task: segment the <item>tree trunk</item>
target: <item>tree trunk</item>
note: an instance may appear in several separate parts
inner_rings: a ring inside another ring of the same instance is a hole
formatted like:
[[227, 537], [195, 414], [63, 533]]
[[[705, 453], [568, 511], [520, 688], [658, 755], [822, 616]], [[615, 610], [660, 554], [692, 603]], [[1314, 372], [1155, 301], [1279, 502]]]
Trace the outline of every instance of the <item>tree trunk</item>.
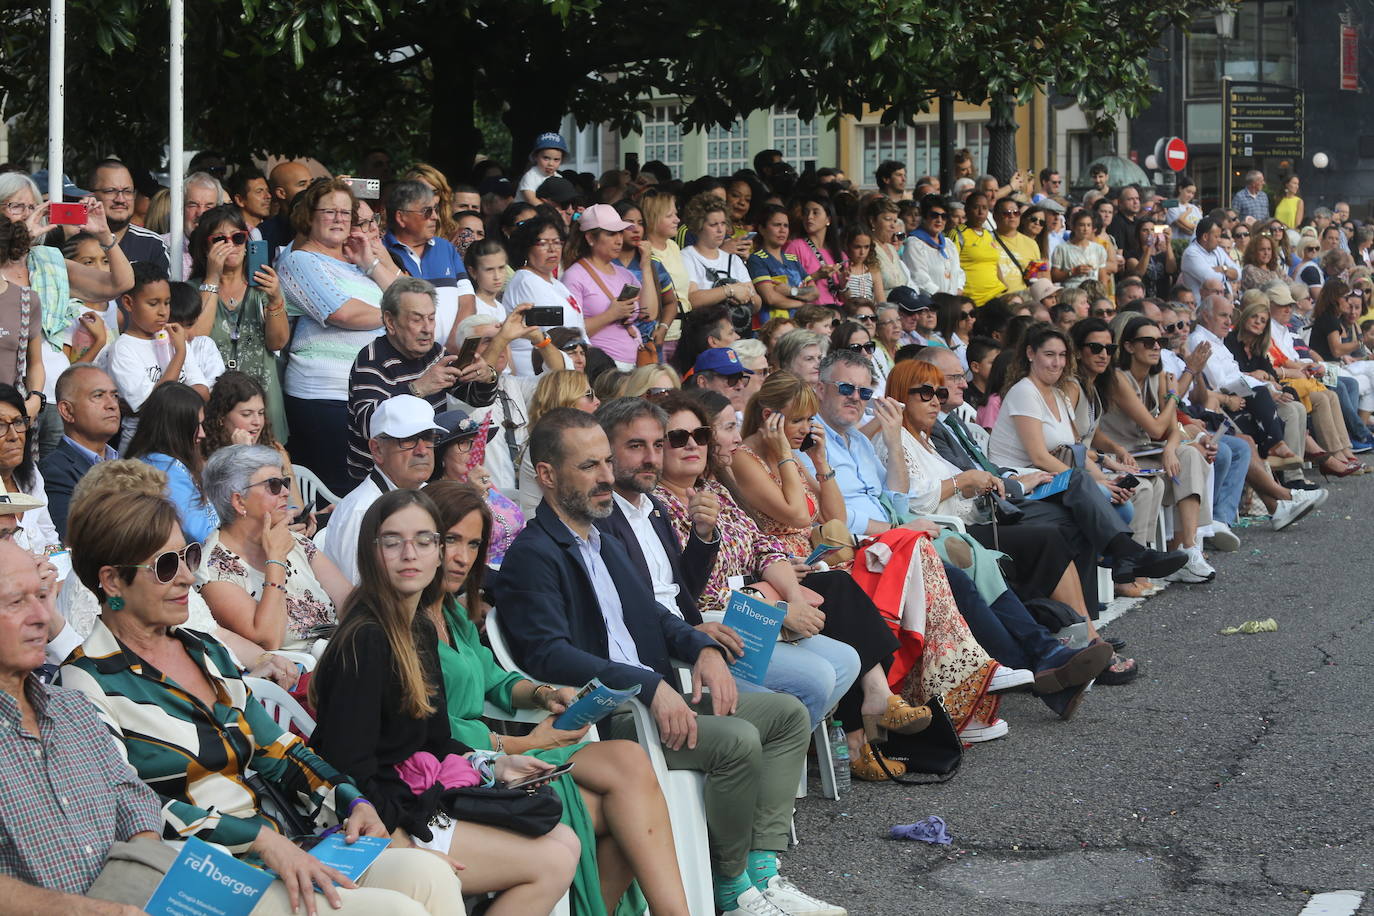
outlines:
[[[467, 57], [446, 46], [431, 53], [432, 77], [430, 97], [436, 101], [431, 107], [428, 149], [428, 161], [449, 177], [450, 183], [467, 183], [476, 156], [482, 150], [484, 139], [475, 122], [472, 99], [475, 95], [475, 71]], [[452, 104], [442, 104], [438, 100], [452, 100]]]
[[991, 100], [991, 117], [988, 124], [989, 140], [988, 154], [986, 166], [988, 174], [995, 176], [1002, 185], [1006, 186], [1017, 169], [1017, 160], [1015, 136], [1018, 126], [1015, 119], [1015, 102], [1011, 96], [1003, 94], [995, 97]]
[[549, 131], [559, 131], [562, 119], [567, 110], [568, 81], [563, 70], [558, 66], [563, 60], [553, 60], [553, 66], [526, 72], [526, 79], [512, 80], [506, 109], [501, 116], [511, 134], [511, 148], [510, 159], [512, 176], [518, 176], [525, 171], [533, 143], [540, 134]]

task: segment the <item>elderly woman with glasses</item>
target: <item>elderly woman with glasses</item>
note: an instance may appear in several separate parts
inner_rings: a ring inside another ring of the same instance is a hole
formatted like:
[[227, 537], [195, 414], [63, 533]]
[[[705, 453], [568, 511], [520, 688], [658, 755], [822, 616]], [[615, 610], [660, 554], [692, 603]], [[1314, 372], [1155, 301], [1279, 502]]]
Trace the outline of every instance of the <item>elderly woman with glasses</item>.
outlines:
[[914, 286], [929, 294], [940, 292], [959, 294], [963, 290], [965, 277], [957, 247], [952, 239], [946, 234], [952, 227], [949, 200], [938, 195], [930, 194], [922, 198], [920, 204], [921, 220], [919, 228], [910, 233], [902, 249], [902, 259], [911, 274]]
[[197, 587], [220, 625], [265, 648], [308, 648], [323, 628], [331, 628], [352, 586], [332, 563], [309, 539], [290, 531], [291, 516], [287, 510], [290, 491], [279, 452], [265, 445], [230, 445], [213, 454], [201, 473], [206, 496], [218, 513], [222, 524], [206, 541], [206, 562], [197, 575]]
[[882, 396], [886, 374], [875, 356], [878, 344], [873, 339], [873, 325], [866, 326], [854, 320], [846, 320], [837, 326], [831, 334], [830, 349], [846, 349], [861, 353], [871, 361], [874, 367], [874, 388], [877, 396]]

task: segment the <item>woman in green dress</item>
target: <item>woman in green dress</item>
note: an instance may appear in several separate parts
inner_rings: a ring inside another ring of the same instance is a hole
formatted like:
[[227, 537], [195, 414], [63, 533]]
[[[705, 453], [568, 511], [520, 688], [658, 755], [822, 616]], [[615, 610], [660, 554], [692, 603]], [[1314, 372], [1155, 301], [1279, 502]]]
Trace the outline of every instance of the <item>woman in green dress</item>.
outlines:
[[[444, 532], [445, 602], [428, 610], [440, 636], [439, 654], [453, 738], [473, 748], [526, 754], [557, 765], [572, 760], [575, 769], [552, 784], [564, 803], [563, 821], [577, 833], [583, 852], [571, 889], [572, 916], [623, 916], [645, 912], [688, 915], [665, 800], [644, 752], [632, 741], [581, 742], [588, 729], [568, 731], [554, 727], [554, 716], [573, 702], [574, 690], [535, 683], [502, 668], [484, 645], [467, 609], [479, 607], [482, 574], [485, 570], [492, 520], [480, 490], [454, 481], [439, 481], [424, 489], [440, 509], [440, 528]], [[496, 735], [481, 720], [485, 700], [510, 713], [517, 709], [547, 709], [551, 714], [524, 737]]]

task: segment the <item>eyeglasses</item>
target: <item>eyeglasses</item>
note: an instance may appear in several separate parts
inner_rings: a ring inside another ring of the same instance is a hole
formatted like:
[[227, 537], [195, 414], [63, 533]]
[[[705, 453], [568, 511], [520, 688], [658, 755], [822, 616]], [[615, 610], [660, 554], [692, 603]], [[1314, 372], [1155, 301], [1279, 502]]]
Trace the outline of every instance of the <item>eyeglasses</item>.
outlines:
[[236, 247], [245, 245], [249, 234], [245, 231], [236, 231], [229, 234], [223, 234], [212, 236], [208, 239], [210, 246], [227, 241]]
[[941, 211], [938, 211], [927, 214], [925, 218], [930, 221], [941, 220], [947, 220], [949, 217], [948, 213]]
[[687, 446], [689, 439], [698, 445], [703, 446], [707, 445], [711, 442], [713, 434], [712, 427], [702, 426], [691, 430], [683, 429], [676, 429], [667, 431], [665, 438], [669, 446], [675, 449], [680, 449]]
[[92, 191], [97, 194], [102, 194], [116, 199], [121, 198], [133, 198], [136, 192], [134, 188], [130, 187], [123, 187], [119, 188], [109, 187], [104, 188], [93, 188]]
[[0, 540], [8, 541], [12, 541], [15, 535], [24, 531], [23, 525], [17, 525], [12, 528], [0, 528]]
[[364, 228], [366, 227], [379, 228], [381, 224], [381, 217], [378, 213], [372, 216], [355, 220], [351, 223], [356, 228]]
[[290, 479], [283, 476], [281, 477], [271, 477], [248, 485], [249, 488], [263, 485], [267, 486], [269, 491], [272, 496], [278, 496], [290, 488]]
[[874, 395], [875, 391], [873, 388], [859, 387], [851, 383], [845, 382], [836, 383], [834, 382], [826, 382], [833, 386], [840, 396], [847, 398], [857, 395], [861, 401], [868, 402]]
[[937, 398], [942, 401], [949, 397], [949, 389], [945, 387], [937, 387], [927, 384], [908, 388], [908, 395], [914, 395], [920, 398], [924, 402], [929, 402], [933, 399]]
[[871, 355], [875, 352], [876, 346], [875, 342], [870, 341], [865, 343], [853, 343], [848, 345], [846, 349], [856, 352], [864, 352]]
[[1145, 336], [1133, 338], [1127, 342], [1133, 342], [1141, 345], [1149, 349], [1159, 349], [1162, 345], [1162, 341], [1160, 337]]
[[1019, 211], [1014, 209], [1005, 209], [996, 213], [997, 218], [1003, 218], [1019, 216]]
[[738, 389], [744, 386], [747, 382], [748, 377], [742, 373], [737, 375], [723, 376], [726, 385], [731, 389]]
[[3, 204], [3, 208], [7, 213], [12, 215], [17, 214], [25, 218], [37, 209], [37, 205], [15, 201]]
[[313, 211], [318, 214], [322, 214], [327, 221], [336, 221], [347, 218], [351, 219], [353, 211], [350, 209], [326, 208], [320, 208]]
[[433, 206], [428, 206], [418, 209], [398, 209], [397, 212], [414, 213], [418, 213], [427, 219], [433, 218], [436, 212], [436, 208]]
[[1117, 350], [1117, 344], [1113, 343], [1087, 342], [1082, 346], [1094, 355], [1100, 355], [1104, 352], [1109, 355], [1114, 355]]
[[0, 438], [7, 438], [13, 428], [19, 436], [25, 435], [31, 426], [31, 420], [25, 416], [20, 416], [10, 421], [0, 419]]
[[168, 551], [157, 556], [151, 564], [120, 564], [117, 568], [151, 569], [158, 582], [165, 585], [171, 583], [176, 576], [180, 566], [184, 564], [187, 571], [193, 574], [200, 568], [204, 547], [198, 542], [192, 542], [179, 551]]
[[1251, 234], [1247, 231], [1245, 232], [1235, 232], [1232, 234], [1234, 239], [1249, 238]]
[[1046, 221], [1042, 218], [1038, 217], [1032, 217], [1027, 220], [1028, 225], [1044, 225]]
[[876, 315], [870, 314], [853, 315], [855, 321], [866, 322], [872, 322], [876, 320]]
[[1182, 320], [1173, 323], [1161, 325], [1162, 331], [1167, 334], [1177, 333], [1188, 329], [1188, 322]]
[[438, 531], [423, 531], [410, 538], [397, 534], [386, 534], [378, 536], [375, 540], [385, 555], [396, 557], [402, 554], [406, 545], [412, 545], [415, 549], [417, 554], [434, 552], [445, 541]]
[[572, 352], [581, 350], [585, 351], [585, 346], [581, 341], [576, 341], [564, 345], [559, 349], [563, 352]]
[[975, 318], [976, 312], [974, 309], [969, 311], [961, 311], [960, 316], [960, 320], [971, 320]]
[[539, 239], [534, 242], [532, 248], [539, 248], [545, 250], [553, 250], [560, 249], [564, 246], [564, 242], [560, 239]]
[[666, 387], [656, 387], [647, 389], [644, 393], [643, 397], [649, 400], [656, 400], [667, 396], [674, 389]]
[[1099, 308], [1091, 310], [1092, 317], [1104, 318], [1109, 318], [1117, 314], [1117, 309], [1113, 308]]
[[384, 436], [379, 437], [393, 443], [398, 450], [405, 451], [412, 451], [422, 442], [432, 448], [436, 440], [436, 433], [431, 430], [424, 433], [403, 438]]

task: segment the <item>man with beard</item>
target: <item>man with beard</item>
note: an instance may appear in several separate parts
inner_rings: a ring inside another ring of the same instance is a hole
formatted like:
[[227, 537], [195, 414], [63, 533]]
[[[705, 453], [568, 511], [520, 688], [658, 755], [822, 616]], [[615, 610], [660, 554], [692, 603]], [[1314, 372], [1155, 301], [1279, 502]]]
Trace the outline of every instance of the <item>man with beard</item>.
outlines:
[[116, 159], [106, 159], [97, 164], [90, 177], [89, 186], [95, 197], [102, 203], [108, 225], [119, 246], [131, 263], [143, 261], [155, 264], [165, 273], [170, 273], [170, 252], [162, 237], [148, 229], [131, 223], [134, 212], [136, 190], [131, 172], [124, 163]]
[[[594, 678], [619, 690], [636, 686], [658, 725], [668, 768], [695, 770], [705, 775], [705, 810], [717, 908], [742, 915], [769, 913], [845, 914], [845, 910], [808, 897], [778, 873], [778, 854], [786, 849], [796, 778], [805, 756], [811, 726], [804, 706], [793, 697], [774, 693], [739, 693], [727, 664], [727, 651], [664, 607], [619, 538], [596, 527], [614, 508], [612, 451], [606, 435], [594, 417], [573, 408], [558, 408], [544, 415], [532, 428], [528, 449], [543, 499], [533, 517], [511, 546], [492, 585], [500, 625], [517, 663], [531, 678], [563, 684], [585, 684]], [[692, 664], [692, 696], [684, 697], [676, 687], [672, 658]], [[611, 738], [634, 737], [629, 715], [616, 713], [605, 724]]]
[[426, 401], [409, 394], [402, 394], [383, 401], [370, 413], [369, 437], [367, 444], [371, 459], [370, 469], [365, 479], [337, 504], [330, 516], [325, 553], [351, 582], [358, 584], [357, 539], [362, 519], [368, 508], [384, 493], [394, 489], [419, 489], [431, 478], [434, 468], [436, 435], [448, 432], [435, 422], [433, 407]]

